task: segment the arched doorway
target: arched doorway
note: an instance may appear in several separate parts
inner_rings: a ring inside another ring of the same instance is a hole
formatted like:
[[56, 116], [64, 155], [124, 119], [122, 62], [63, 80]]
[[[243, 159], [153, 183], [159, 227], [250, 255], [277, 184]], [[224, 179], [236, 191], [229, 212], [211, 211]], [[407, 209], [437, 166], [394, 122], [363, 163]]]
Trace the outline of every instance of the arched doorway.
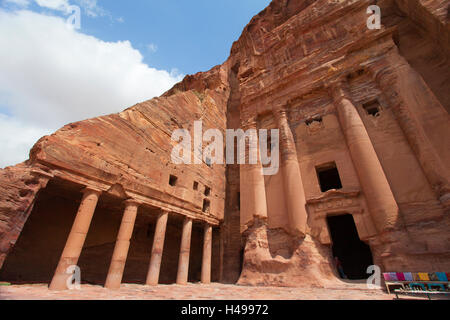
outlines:
[[359, 280], [368, 278], [367, 269], [370, 265], [373, 265], [373, 259], [370, 247], [367, 244], [360, 240], [356, 226], [352, 215], [348, 214], [343, 215], [327, 217], [328, 225], [333, 244], [332, 247], [333, 256], [338, 258], [342, 266], [345, 277], [341, 274], [341, 278], [346, 278], [350, 280]]

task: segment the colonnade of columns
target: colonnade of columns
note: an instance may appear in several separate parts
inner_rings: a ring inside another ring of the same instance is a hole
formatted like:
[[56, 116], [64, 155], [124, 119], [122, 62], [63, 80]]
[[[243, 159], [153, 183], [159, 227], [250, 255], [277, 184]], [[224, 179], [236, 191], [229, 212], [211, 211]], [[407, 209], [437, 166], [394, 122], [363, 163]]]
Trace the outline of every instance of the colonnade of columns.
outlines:
[[[283, 177], [285, 200], [288, 209], [289, 219], [290, 233], [302, 237], [306, 235], [307, 222], [306, 201], [297, 155], [297, 152], [293, 135], [288, 122], [285, 109], [277, 108], [274, 113], [280, 133], [281, 168]], [[255, 218], [267, 219], [267, 208], [265, 182], [261, 162], [259, 158], [257, 164], [250, 165], [247, 158], [245, 164], [240, 166], [240, 188], [241, 200], [241, 225], [245, 225]], [[257, 125], [256, 121], [250, 121], [244, 129], [247, 130], [252, 129], [257, 130]], [[249, 151], [246, 155], [250, 154], [252, 147], [250, 146]], [[258, 154], [259, 156], [259, 143], [258, 145]]]
[[[368, 207], [378, 232], [390, 231], [397, 226], [399, 218], [399, 208], [379, 159], [363, 122], [347, 91], [347, 84], [344, 79], [332, 84], [330, 93], [337, 111], [339, 122], [346, 140], [349, 151], [360, 181], [361, 187], [365, 195]], [[401, 66], [392, 68], [373, 67], [376, 81], [384, 91], [395, 90], [398, 94], [389, 94], [397, 119], [427, 176], [443, 205], [450, 206], [450, 192], [449, 173], [412, 111], [407, 107], [408, 103], [418, 103], [412, 97], [405, 97], [405, 91], [402, 87], [404, 79], [411, 79], [408, 84], [415, 86], [418, 92], [422, 92], [426, 85], [404, 59], [398, 55], [389, 56], [389, 65]], [[281, 167], [283, 180], [285, 201], [288, 213], [290, 230], [292, 234], [305, 235], [307, 222], [306, 202], [302, 179], [297, 156], [297, 149], [284, 106], [278, 106], [273, 109], [273, 114], [280, 132]], [[256, 165], [241, 167], [241, 197], [248, 205], [241, 205], [241, 214], [248, 220], [255, 216], [267, 216], [267, 208], [265, 190], [264, 177], [261, 172], [261, 163]], [[425, 100], [431, 104], [439, 103], [428, 88], [425, 93]], [[256, 129], [256, 121], [250, 127]]]
[[[100, 196], [102, 191], [86, 187], [83, 191], [83, 196], [74, 223], [52, 280], [49, 286], [50, 290], [68, 290], [68, 283], [71, 277], [67, 270], [72, 266], [76, 266], [82, 251], [86, 238]], [[119, 289], [122, 282], [123, 275], [139, 206], [139, 202], [132, 200], [126, 200], [125, 207], [105, 285], [109, 289]], [[160, 273], [169, 212], [162, 210], [157, 220], [150, 262], [146, 281], [146, 285], [158, 285]], [[177, 284], [187, 284], [189, 267], [192, 227], [193, 222], [191, 218], [185, 217], [183, 227], [179, 258], [177, 278]], [[211, 281], [212, 226], [205, 223], [203, 252], [202, 259], [201, 282], [208, 285]]]
[[[362, 120], [345, 89], [345, 83], [339, 82], [333, 86], [331, 92], [337, 111], [340, 124], [348, 145], [349, 151], [359, 177], [362, 189], [366, 197], [369, 209], [377, 229], [380, 233], [392, 229], [396, 226], [399, 216], [399, 209], [388, 181]], [[281, 106], [273, 108], [273, 114], [280, 132], [281, 169], [283, 180], [285, 201], [287, 209], [291, 234], [302, 236], [306, 234], [308, 215], [306, 209], [306, 200], [301, 173], [298, 160], [295, 140], [287, 118], [286, 109]], [[246, 220], [240, 222], [247, 223], [256, 216], [267, 216], [267, 208], [264, 179], [261, 164], [249, 165], [241, 166], [241, 198], [246, 200], [241, 205], [241, 216]], [[250, 122], [254, 125], [249, 128], [256, 128], [256, 122]]]

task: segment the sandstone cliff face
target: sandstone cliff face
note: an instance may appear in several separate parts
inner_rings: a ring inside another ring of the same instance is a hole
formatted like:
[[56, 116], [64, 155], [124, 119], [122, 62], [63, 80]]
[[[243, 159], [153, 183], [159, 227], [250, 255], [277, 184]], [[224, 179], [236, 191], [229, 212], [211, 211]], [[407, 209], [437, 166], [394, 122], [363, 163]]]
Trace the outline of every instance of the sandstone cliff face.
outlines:
[[0, 269], [10, 249], [14, 246], [21, 232], [24, 225], [32, 211], [37, 193], [40, 189], [45, 187], [48, 181], [45, 177], [45, 172], [40, 171], [38, 168], [34, 168], [25, 164], [21, 164], [0, 171], [0, 181], [2, 190], [0, 198]]
[[[360, 238], [370, 244], [375, 263], [385, 270], [436, 270], [449, 268], [449, 226], [447, 198], [450, 140], [439, 138], [449, 136], [449, 49], [448, 1], [378, 1], [383, 13], [381, 30], [370, 30], [366, 27], [367, 15], [366, 10], [372, 1], [319, 1], [274, 1], [268, 8], [253, 19], [233, 47], [229, 62], [234, 68], [239, 84], [239, 103], [241, 123], [256, 118], [260, 128], [276, 128], [277, 124], [271, 110], [280, 105], [287, 105], [289, 122], [295, 140], [300, 169], [307, 200], [309, 232], [318, 243], [298, 244], [294, 238], [285, 242], [285, 249], [294, 253], [287, 261], [267, 248], [272, 244], [261, 232], [262, 226], [241, 225], [247, 232], [243, 271], [240, 284], [275, 283], [279, 285], [294, 285], [298, 281], [309, 283], [312, 278], [329, 279], [333, 270], [317, 267], [328, 262], [332, 242], [326, 216], [349, 213], [353, 215]], [[361, 182], [349, 152], [329, 89], [331, 83], [345, 76], [352, 101], [357, 107], [390, 186], [399, 210], [398, 216], [392, 221], [395, 231], [375, 231], [374, 220], [365, 200], [372, 195], [361, 192]], [[265, 178], [268, 217], [266, 223], [267, 233], [289, 231], [289, 219], [281, 171], [277, 176]], [[323, 194], [320, 190], [315, 167], [335, 160], [341, 176], [343, 187], [341, 195]], [[363, 105], [376, 100], [382, 107], [376, 118], [364, 112]], [[311, 258], [309, 269], [303, 270], [297, 259], [306, 256]], [[311, 252], [315, 247], [329, 252], [321, 256]], [[307, 273], [317, 272], [316, 277]], [[323, 285], [330, 285], [325, 279]], [[310, 121], [319, 118], [320, 122]]]
[[[51, 135], [41, 138], [30, 152], [30, 159], [24, 164], [2, 170], [1, 185], [8, 192], [3, 192], [0, 196], [2, 224], [1, 233], [0, 264], [17, 239], [30, 212], [30, 207], [38, 190], [46, 186], [36, 182], [29, 188], [30, 172], [42, 167], [45, 171], [44, 178], [63, 181], [78, 186], [88, 185], [123, 198], [146, 198], [150, 205], [176, 212], [217, 225], [223, 219], [225, 190], [225, 167], [221, 165], [214, 165], [210, 167], [205, 163], [197, 165], [173, 165], [171, 158], [172, 149], [176, 143], [171, 140], [172, 132], [177, 129], [188, 129], [194, 138], [193, 129], [194, 121], [203, 120], [203, 132], [211, 128], [218, 129], [224, 132], [226, 125], [226, 106], [229, 93], [226, 70], [218, 67], [208, 72], [189, 77], [161, 97], [138, 104], [120, 113], [70, 124]], [[169, 185], [170, 175], [178, 177], [176, 187]], [[204, 199], [209, 199], [211, 207], [207, 210], [203, 210]], [[210, 193], [206, 198], [204, 194], [205, 188], [210, 188]], [[198, 187], [193, 188], [195, 182]]]
[[[0, 187], [5, 191], [0, 194], [0, 266], [17, 239], [31, 211], [36, 194], [49, 180], [79, 187], [89, 185], [121, 199], [135, 198], [149, 205], [221, 226], [220, 280], [242, 284], [340, 286], [332, 260], [332, 240], [326, 217], [347, 213], [353, 216], [360, 239], [370, 245], [375, 263], [385, 271], [447, 271], [450, 267], [449, 173], [450, 153], [450, 87], [450, 31], [447, 0], [390, 0], [378, 1], [383, 13], [381, 30], [368, 30], [366, 8], [375, 1], [351, 0], [273, 0], [269, 7], [253, 18], [233, 45], [229, 60], [207, 72], [189, 76], [162, 96], [136, 105], [120, 113], [70, 124], [50, 136], [42, 138], [31, 151], [29, 162], [0, 171]], [[291, 233], [286, 185], [282, 173], [264, 179], [266, 198], [267, 218], [242, 221], [242, 206], [247, 199], [239, 197], [246, 182], [241, 180], [239, 165], [173, 165], [170, 156], [174, 143], [170, 138], [175, 129], [183, 128], [192, 131], [194, 121], [203, 120], [204, 128], [237, 129], [254, 120], [259, 128], [271, 129], [279, 127], [272, 111], [281, 106], [286, 108], [305, 196], [308, 221], [306, 238], [299, 238]], [[357, 110], [387, 180], [398, 210], [389, 222], [391, 229], [379, 229], [377, 223], [380, 219], [371, 212], [371, 194], [367, 194], [338, 116], [330, 88], [345, 79], [347, 94]], [[316, 172], [317, 167], [334, 161], [340, 174], [343, 189], [322, 193]], [[375, 101], [379, 107], [377, 117], [367, 113], [364, 106]], [[176, 187], [169, 185], [170, 175], [178, 178]], [[205, 196], [203, 187], [211, 188], [213, 194]], [[204, 199], [210, 201], [210, 210], [204, 210]], [[193, 183], [198, 183], [201, 188], [193, 189]]]

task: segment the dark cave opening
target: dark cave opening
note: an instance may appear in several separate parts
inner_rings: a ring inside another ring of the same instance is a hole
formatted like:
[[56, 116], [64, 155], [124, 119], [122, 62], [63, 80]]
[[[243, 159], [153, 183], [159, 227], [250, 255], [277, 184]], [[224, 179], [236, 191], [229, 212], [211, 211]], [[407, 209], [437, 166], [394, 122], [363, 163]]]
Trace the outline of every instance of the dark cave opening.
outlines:
[[[370, 247], [367, 244], [360, 240], [354, 220], [352, 215], [346, 214], [347, 215], [333, 216], [328, 217], [327, 220], [333, 243], [333, 256], [338, 258], [342, 266], [343, 272], [349, 280], [359, 280], [368, 278], [367, 269], [370, 265], [373, 265], [373, 259]], [[342, 274], [340, 278], [345, 278]]]

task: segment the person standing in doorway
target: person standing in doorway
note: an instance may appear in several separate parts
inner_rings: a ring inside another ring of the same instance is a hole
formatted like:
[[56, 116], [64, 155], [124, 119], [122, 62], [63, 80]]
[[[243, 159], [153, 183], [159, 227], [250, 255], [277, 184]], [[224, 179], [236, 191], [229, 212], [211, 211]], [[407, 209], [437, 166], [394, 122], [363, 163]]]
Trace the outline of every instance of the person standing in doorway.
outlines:
[[344, 272], [342, 264], [338, 257], [336, 257], [334, 259], [335, 261], [335, 265], [339, 273], [339, 274], [342, 279], [348, 279], [348, 278]]

